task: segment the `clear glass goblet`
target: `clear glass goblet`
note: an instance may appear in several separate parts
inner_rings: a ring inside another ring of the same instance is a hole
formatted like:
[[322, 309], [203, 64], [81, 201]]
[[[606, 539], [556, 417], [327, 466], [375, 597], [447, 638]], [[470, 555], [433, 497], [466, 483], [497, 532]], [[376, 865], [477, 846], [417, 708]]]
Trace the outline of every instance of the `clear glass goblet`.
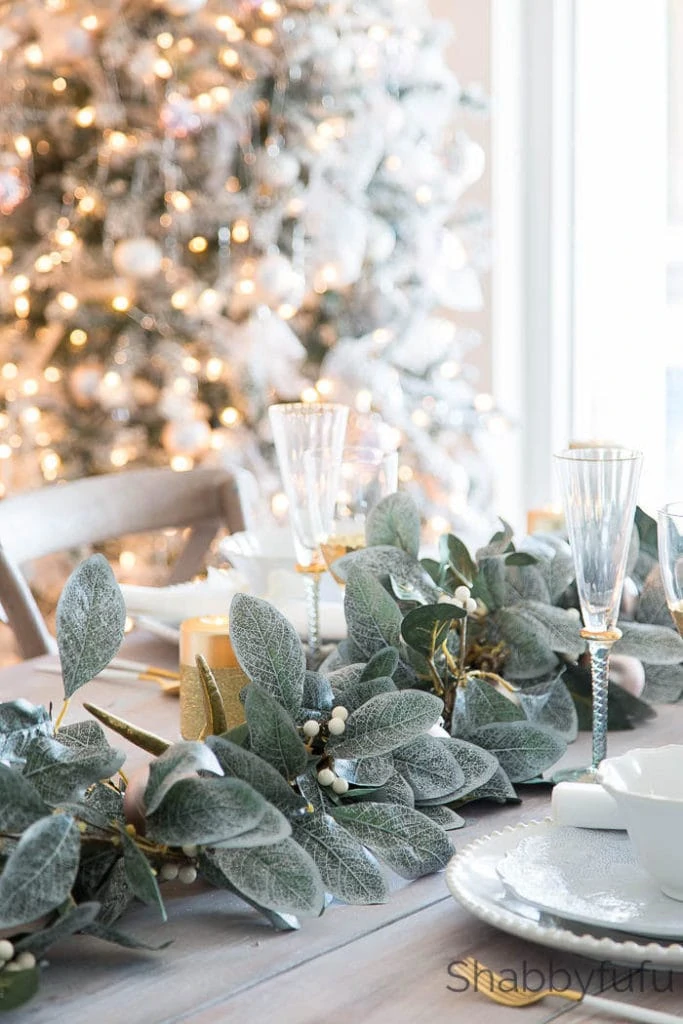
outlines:
[[346, 446], [338, 457], [328, 448], [309, 450], [304, 456], [312, 525], [325, 563], [337, 582], [344, 584], [334, 573], [333, 563], [345, 554], [365, 546], [365, 529], [368, 514], [381, 499], [396, 491], [398, 482], [398, 453], [365, 446]]
[[674, 502], [664, 506], [658, 513], [658, 547], [660, 568], [668, 607], [680, 635], [683, 636], [683, 502]]
[[325, 568], [311, 520], [303, 455], [305, 451], [315, 448], [328, 448], [338, 460], [343, 449], [349, 411], [347, 406], [331, 403], [284, 403], [271, 406], [269, 412], [277, 459], [285, 492], [289, 503], [289, 520], [294, 542], [298, 571], [304, 574], [306, 585], [308, 636], [308, 648], [314, 657], [320, 653], [320, 603], [319, 599], [320, 577]]
[[607, 735], [609, 654], [612, 646], [622, 635], [616, 624], [621, 598], [635, 511], [636, 496], [642, 461], [642, 453], [624, 448], [596, 448], [567, 449], [556, 456], [562, 486], [563, 504], [576, 575], [576, 581], [584, 625], [580, 635], [587, 640], [591, 664], [593, 710], [592, 761], [590, 769], [573, 773], [573, 777], [593, 776], [606, 755]]

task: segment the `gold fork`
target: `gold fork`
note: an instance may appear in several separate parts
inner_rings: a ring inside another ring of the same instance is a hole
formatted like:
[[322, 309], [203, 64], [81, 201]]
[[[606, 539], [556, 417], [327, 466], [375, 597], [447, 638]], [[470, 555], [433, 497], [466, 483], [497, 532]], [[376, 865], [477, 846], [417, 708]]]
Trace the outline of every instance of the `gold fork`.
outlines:
[[451, 968], [468, 981], [473, 990], [487, 996], [497, 1003], [511, 1007], [525, 1007], [536, 1003], [549, 996], [563, 998], [592, 1008], [596, 1011], [615, 1016], [622, 1020], [646, 1022], [646, 1024], [683, 1024], [683, 1018], [672, 1014], [589, 995], [577, 990], [547, 988], [536, 991], [514, 987], [510, 978], [504, 978], [484, 965], [473, 957], [467, 957], [452, 964]]

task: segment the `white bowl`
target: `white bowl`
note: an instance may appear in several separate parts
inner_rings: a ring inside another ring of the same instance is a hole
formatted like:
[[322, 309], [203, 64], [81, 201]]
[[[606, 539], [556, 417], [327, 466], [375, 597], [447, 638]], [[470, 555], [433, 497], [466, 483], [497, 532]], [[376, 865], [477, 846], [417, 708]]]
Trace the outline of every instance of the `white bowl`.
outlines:
[[257, 595], [266, 595], [269, 590], [269, 580], [272, 573], [281, 570], [293, 571], [295, 564], [295, 552], [290, 530], [286, 528], [274, 528], [257, 532], [238, 532], [223, 539], [219, 545], [219, 554], [245, 577], [252, 592]]
[[683, 901], [683, 750], [683, 745], [668, 745], [656, 748], [635, 749], [619, 757], [605, 759], [600, 765], [597, 775], [598, 782], [613, 796], [623, 815], [629, 835], [641, 866], [656, 880], [664, 894], [674, 899]]

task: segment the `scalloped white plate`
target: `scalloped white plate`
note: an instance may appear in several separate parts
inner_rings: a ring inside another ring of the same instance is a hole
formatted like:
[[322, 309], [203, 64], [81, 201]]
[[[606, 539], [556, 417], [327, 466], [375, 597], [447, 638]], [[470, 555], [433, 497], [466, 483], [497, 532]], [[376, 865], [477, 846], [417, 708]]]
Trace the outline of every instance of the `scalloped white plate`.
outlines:
[[567, 922], [547, 919], [543, 913], [532, 906], [510, 899], [498, 873], [498, 867], [507, 854], [517, 847], [522, 837], [547, 834], [548, 829], [557, 828], [550, 820], [518, 824], [475, 840], [450, 861], [446, 869], [446, 882], [451, 893], [456, 900], [478, 918], [505, 932], [543, 945], [596, 959], [639, 965], [648, 960], [653, 968], [683, 971], [683, 943], [662, 943], [634, 938], [600, 937], [590, 932], [574, 932]]

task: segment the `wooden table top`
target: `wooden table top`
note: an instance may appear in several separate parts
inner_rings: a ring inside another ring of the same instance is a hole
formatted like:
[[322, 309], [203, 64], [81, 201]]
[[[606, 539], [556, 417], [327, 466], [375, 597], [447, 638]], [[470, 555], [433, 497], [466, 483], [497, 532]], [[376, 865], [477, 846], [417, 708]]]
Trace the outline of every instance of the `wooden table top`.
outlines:
[[[561, 1018], [571, 1024], [603, 1020], [579, 1005], [552, 998], [522, 1010], [498, 1006], [472, 990], [461, 992], [448, 970], [449, 963], [468, 955], [495, 969], [537, 968], [548, 974], [551, 964], [599, 981], [598, 963], [511, 937], [476, 919], [451, 898], [441, 874], [409, 883], [396, 878], [390, 902], [376, 907], [331, 907], [318, 919], [305, 919], [299, 932], [275, 933], [256, 913], [227, 893], [199, 885], [168, 884], [163, 888], [170, 920], [164, 926], [152, 910], [137, 904], [119, 924], [127, 931], [155, 943], [172, 938], [173, 944], [159, 953], [132, 952], [85, 936], [67, 940], [49, 952], [38, 997], [19, 1011], [2, 1015], [5, 1022], [92, 1024], [220, 1024], [224, 1022], [290, 1024], [443, 1024], [457, 1021], [466, 1024], [538, 1024]], [[79, 699], [101, 705], [171, 739], [178, 738], [178, 700], [160, 694], [153, 683], [93, 683], [74, 697], [67, 721], [85, 718]], [[543, 818], [550, 809], [546, 787], [521, 787], [522, 804], [504, 807], [482, 804], [465, 807], [466, 828], [450, 834], [459, 850], [479, 836], [523, 820]], [[61, 679], [38, 672], [42, 658], [0, 671], [0, 700], [24, 697], [33, 703], [61, 704]], [[634, 731], [610, 734], [610, 752], [616, 754], [633, 747], [683, 741], [683, 705], [662, 707], [657, 718]], [[683, 1015], [683, 975], [657, 974], [655, 983], [629, 992], [626, 968], [617, 972], [624, 992], [604, 992], [615, 999]], [[125, 656], [172, 666], [175, 651], [162, 642], [139, 637], [127, 640]], [[583, 733], [561, 763], [567, 767], [589, 761], [589, 737]], [[141, 764], [146, 755], [126, 744], [129, 768]], [[118, 736], [112, 744], [125, 746]]]

